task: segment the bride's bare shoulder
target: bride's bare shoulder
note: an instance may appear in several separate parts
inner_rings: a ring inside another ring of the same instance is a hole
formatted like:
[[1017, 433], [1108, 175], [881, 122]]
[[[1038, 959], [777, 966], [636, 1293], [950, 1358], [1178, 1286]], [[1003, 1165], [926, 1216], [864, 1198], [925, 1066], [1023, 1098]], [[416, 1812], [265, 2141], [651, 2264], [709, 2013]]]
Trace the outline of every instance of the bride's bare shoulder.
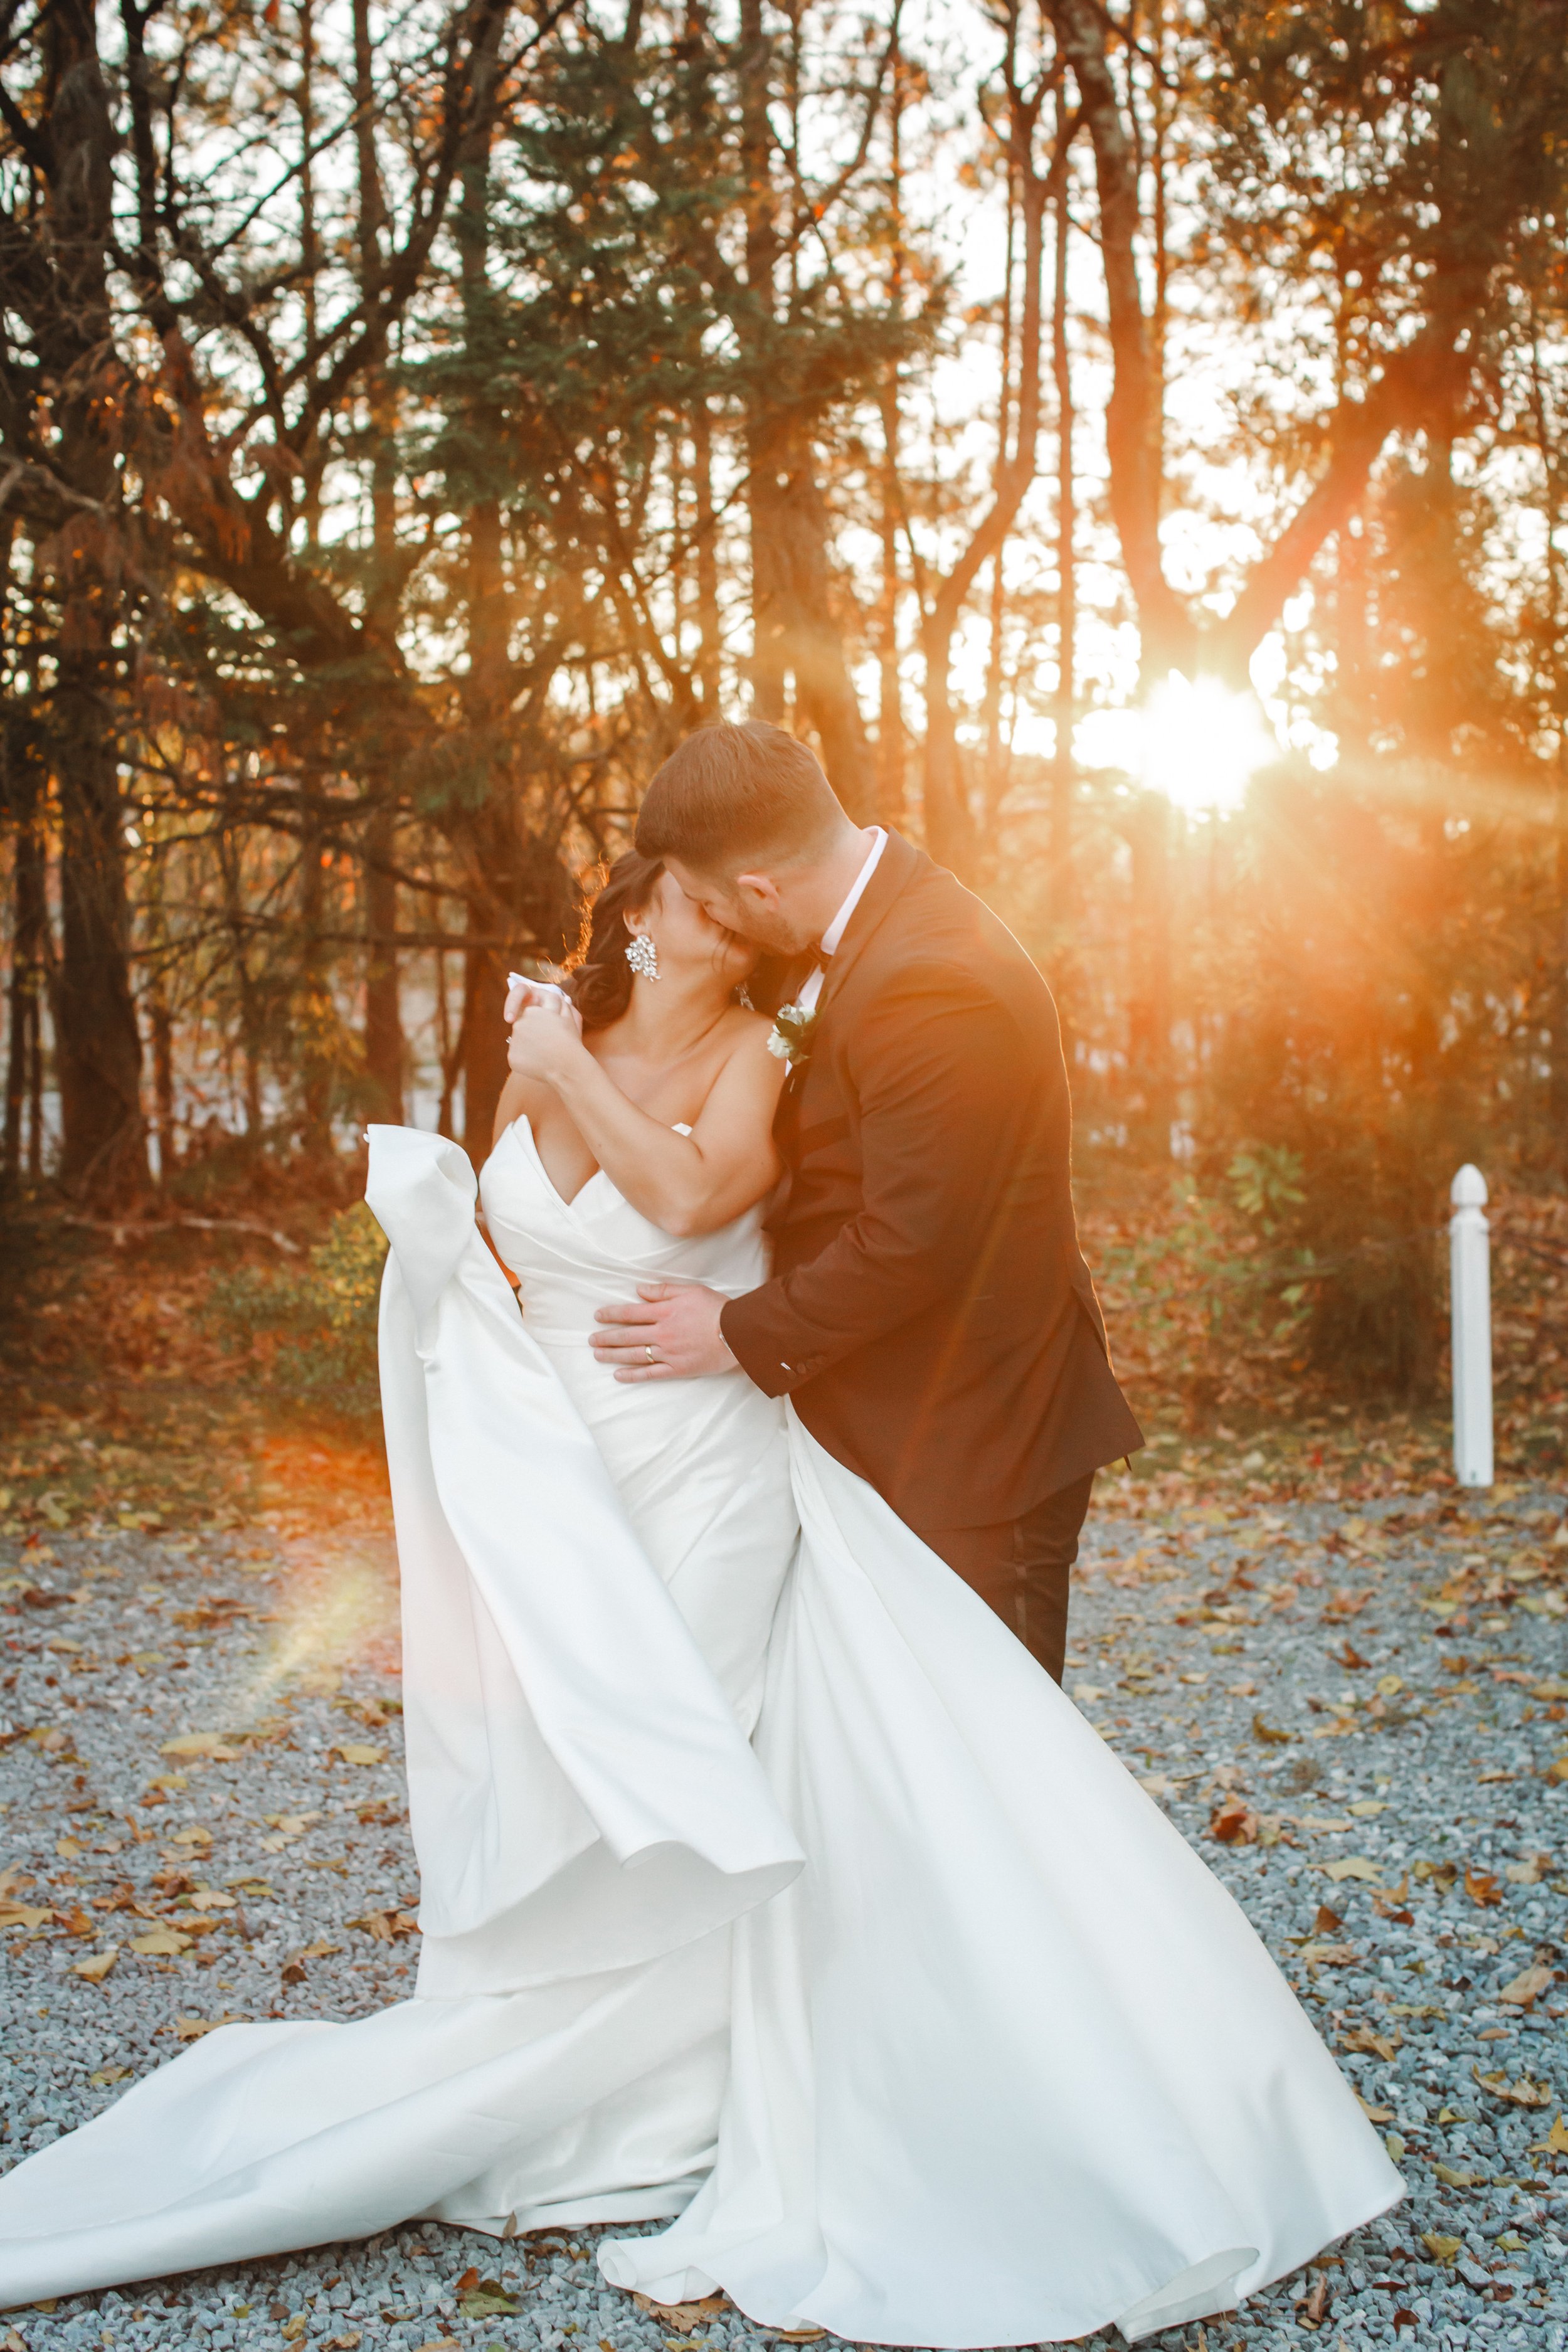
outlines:
[[734, 1006], [726, 1013], [721, 1032], [731, 1055], [765, 1052], [767, 1040], [773, 1026], [771, 1017], [743, 1006]]

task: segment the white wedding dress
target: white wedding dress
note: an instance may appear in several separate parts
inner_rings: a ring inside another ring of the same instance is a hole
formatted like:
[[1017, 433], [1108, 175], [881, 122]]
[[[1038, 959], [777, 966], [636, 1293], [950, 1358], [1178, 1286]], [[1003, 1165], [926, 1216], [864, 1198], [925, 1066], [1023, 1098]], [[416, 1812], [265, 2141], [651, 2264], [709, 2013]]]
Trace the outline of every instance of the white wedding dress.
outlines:
[[423, 2215], [486, 2230], [676, 2217], [662, 2233], [600, 2242], [606, 2277], [668, 2302], [723, 2288], [755, 2322], [897, 2346], [998, 2347], [1072, 2338], [1116, 2321], [1130, 2338], [1226, 2308], [1394, 2202], [1402, 2185], [1347, 2085], [1237, 1906], [1055, 1685], [979, 1600], [788, 1413], [736, 1373], [694, 1382], [618, 1385], [588, 1349], [594, 1308], [650, 1277], [690, 1278], [739, 1293], [764, 1272], [757, 1218], [680, 1243], [644, 1221], [600, 1174], [565, 1204], [521, 1122], [503, 1136], [481, 1179], [489, 1234], [521, 1280], [523, 1317], [473, 1225], [474, 1174], [457, 1147], [415, 1129], [374, 1129], [369, 1199], [392, 1244], [382, 1316], [383, 1386], [404, 1589], [405, 1725], [424, 1939], [416, 1997], [364, 2021], [223, 2028], [0, 2180], [0, 2305], [362, 2235]]

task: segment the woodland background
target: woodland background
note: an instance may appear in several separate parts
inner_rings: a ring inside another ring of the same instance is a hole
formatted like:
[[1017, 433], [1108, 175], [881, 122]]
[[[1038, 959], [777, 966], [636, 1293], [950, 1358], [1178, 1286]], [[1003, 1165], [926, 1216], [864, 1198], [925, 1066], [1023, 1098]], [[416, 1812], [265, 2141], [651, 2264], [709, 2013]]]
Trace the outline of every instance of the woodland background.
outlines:
[[[1568, 0], [0, 0], [0, 809], [5, 1264], [39, 1332], [64, 1286], [133, 1377], [161, 1311], [210, 1325], [281, 1388], [341, 1406], [362, 1383], [376, 1253], [353, 1202], [366, 1118], [437, 1124], [481, 1156], [504, 1067], [503, 973], [570, 952], [595, 866], [625, 839], [643, 780], [704, 719], [761, 713], [813, 740], [852, 814], [900, 824], [990, 899], [1040, 961], [1064, 1013], [1088, 1244], [1136, 1379], [1195, 1427], [1377, 1397], [1419, 1405], [1441, 1382], [1447, 1179], [1474, 1158], [1500, 1194], [1500, 1345], [1516, 1447], [1561, 1461], [1560, 1277], [1568, 1262]], [[1251, 675], [1273, 735], [1244, 759], [1233, 746]]]

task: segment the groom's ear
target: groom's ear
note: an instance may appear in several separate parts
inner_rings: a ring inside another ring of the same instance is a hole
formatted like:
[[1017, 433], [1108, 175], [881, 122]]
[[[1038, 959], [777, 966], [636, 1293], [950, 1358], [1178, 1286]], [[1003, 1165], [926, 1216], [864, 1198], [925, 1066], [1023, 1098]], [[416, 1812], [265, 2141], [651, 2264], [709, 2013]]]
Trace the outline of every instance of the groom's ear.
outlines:
[[781, 896], [776, 881], [770, 875], [757, 871], [744, 871], [733, 877], [731, 887], [737, 895], [749, 898], [770, 909], [776, 909], [781, 905]]

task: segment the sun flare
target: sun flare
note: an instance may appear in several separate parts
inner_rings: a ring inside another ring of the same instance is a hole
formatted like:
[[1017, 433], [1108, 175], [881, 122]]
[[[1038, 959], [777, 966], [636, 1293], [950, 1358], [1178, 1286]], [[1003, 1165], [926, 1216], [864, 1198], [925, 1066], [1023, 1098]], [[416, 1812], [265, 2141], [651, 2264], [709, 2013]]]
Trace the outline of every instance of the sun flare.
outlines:
[[1145, 784], [1164, 793], [1175, 806], [1192, 814], [1225, 814], [1242, 805], [1251, 776], [1279, 755], [1279, 746], [1268, 727], [1256, 696], [1249, 690], [1238, 691], [1212, 676], [1192, 681], [1174, 670], [1149, 694], [1142, 716], [1142, 774]]

